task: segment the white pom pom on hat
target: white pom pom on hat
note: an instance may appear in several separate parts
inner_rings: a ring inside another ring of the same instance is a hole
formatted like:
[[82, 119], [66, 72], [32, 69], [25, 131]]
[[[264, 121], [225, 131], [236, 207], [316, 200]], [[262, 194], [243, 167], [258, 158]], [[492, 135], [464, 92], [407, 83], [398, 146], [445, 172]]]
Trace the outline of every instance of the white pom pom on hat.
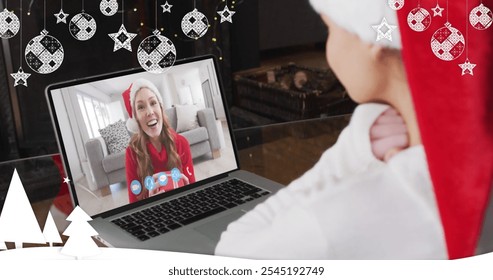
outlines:
[[133, 115], [134, 109], [133, 107], [134, 105], [136, 94], [139, 90], [143, 88], [147, 88], [153, 92], [156, 96], [162, 107], [163, 105], [163, 100], [161, 95], [158, 89], [153, 83], [148, 80], [140, 78], [131, 84], [129, 88], [122, 93], [122, 95], [129, 118], [126, 122], [126, 126], [129, 131], [136, 134], [139, 130], [138, 124]]
[[396, 11], [390, 8], [388, 1], [382, 0], [310, 0], [311, 5], [318, 13], [326, 15], [336, 24], [349, 32], [357, 35], [362, 41], [383, 46], [388, 48], [401, 49], [401, 41], [398, 28], [392, 31], [392, 40], [384, 39], [376, 40], [377, 36], [377, 32], [372, 27], [382, 23], [384, 17], [389, 25], [398, 26], [398, 23]]

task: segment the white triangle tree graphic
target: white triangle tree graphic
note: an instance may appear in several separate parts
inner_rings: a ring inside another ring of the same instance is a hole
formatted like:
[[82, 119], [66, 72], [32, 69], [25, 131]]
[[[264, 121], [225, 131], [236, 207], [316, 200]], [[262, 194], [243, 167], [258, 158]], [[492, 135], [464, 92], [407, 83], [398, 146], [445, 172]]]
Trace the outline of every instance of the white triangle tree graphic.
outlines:
[[49, 243], [49, 245], [51, 248], [53, 243], [63, 243], [53, 218], [50, 211], [47, 216], [47, 217], [43, 231], [43, 234], [45, 238], [45, 241]]
[[94, 228], [87, 222], [92, 220], [78, 205], [71, 213], [66, 220], [72, 222], [62, 234], [66, 236], [69, 236], [69, 238], [62, 249], [60, 253], [71, 256], [74, 256], [78, 259], [85, 257], [92, 256], [96, 255], [100, 253], [99, 247], [97, 245], [91, 237], [99, 234], [94, 230]]
[[38, 223], [22, 183], [16, 169], [15, 168], [14, 172], [0, 217], [0, 242], [15, 242], [15, 248], [22, 248], [23, 243], [45, 244], [46, 242]]

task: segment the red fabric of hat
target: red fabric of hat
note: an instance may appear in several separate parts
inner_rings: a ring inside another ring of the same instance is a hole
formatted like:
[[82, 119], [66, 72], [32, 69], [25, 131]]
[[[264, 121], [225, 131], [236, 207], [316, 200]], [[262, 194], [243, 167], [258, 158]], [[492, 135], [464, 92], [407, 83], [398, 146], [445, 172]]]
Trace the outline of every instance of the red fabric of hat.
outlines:
[[122, 98], [123, 98], [126, 109], [129, 116], [129, 118], [133, 118], [133, 113], [132, 108], [130, 102], [130, 93], [132, 86], [132, 84], [131, 84], [128, 89], [125, 90], [122, 94]]
[[[478, 30], [469, 23], [469, 13], [480, 4], [476, 1], [470, 1], [466, 9], [467, 0], [462, 1], [448, 1], [448, 10], [445, 1], [439, 2], [444, 9], [442, 17], [433, 15], [431, 11], [436, 5], [437, 1], [421, 1], [421, 7], [430, 12], [432, 23], [424, 32], [417, 32], [408, 27], [408, 14], [418, 5], [406, 4], [398, 13], [402, 45], [402, 53], [414, 102], [422, 139], [426, 153], [447, 243], [449, 258], [454, 259], [473, 255], [479, 238], [493, 180], [493, 89], [492, 79], [493, 67], [493, 25], [484, 30]], [[450, 29], [444, 29], [448, 14], [449, 23], [463, 34], [465, 43], [462, 53], [460, 44], [450, 51], [455, 60], [446, 61], [439, 58], [441, 52], [436, 45], [455, 43], [447, 37], [450, 33]], [[473, 70], [473, 75], [468, 74], [462, 75], [462, 70], [459, 64], [463, 64], [467, 58], [476, 66]], [[431, 46], [434, 41], [438, 56], [433, 53]]]

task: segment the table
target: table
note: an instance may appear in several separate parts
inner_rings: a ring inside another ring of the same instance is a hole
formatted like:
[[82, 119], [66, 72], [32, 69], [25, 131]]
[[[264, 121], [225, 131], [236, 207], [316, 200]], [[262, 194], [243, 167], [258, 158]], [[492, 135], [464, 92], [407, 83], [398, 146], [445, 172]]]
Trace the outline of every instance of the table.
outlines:
[[[334, 144], [343, 128], [348, 124], [350, 115], [314, 119], [233, 130], [233, 134], [237, 144], [239, 160], [241, 168], [285, 185], [300, 176], [314, 165], [325, 150]], [[63, 181], [65, 176], [61, 163], [60, 154], [53, 154], [44, 156], [0, 163], [0, 208], [3, 205], [13, 172], [14, 168], [18, 171], [21, 180], [24, 186], [40, 228], [43, 228], [49, 211], [55, 206], [66, 211], [72, 209], [70, 196], [66, 185]], [[24, 244], [24, 247], [41, 246], [34, 244]], [[13, 244], [6, 243], [8, 248], [13, 248]], [[64, 242], [68, 238], [61, 236]]]

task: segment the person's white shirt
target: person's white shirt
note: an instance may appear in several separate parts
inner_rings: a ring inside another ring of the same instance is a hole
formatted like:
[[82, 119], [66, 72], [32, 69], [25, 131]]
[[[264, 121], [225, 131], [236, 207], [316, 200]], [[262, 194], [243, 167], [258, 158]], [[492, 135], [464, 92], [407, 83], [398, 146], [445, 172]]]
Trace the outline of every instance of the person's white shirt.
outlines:
[[379, 104], [365, 104], [357, 107], [348, 126], [342, 131], [336, 144], [325, 152], [317, 164], [303, 175], [230, 225], [222, 234], [215, 251], [215, 255], [262, 259], [447, 259], [447, 253], [443, 231], [429, 174], [424, 150], [422, 145], [411, 147], [397, 154], [386, 163], [375, 158], [371, 150], [370, 128], [379, 115], [389, 107]]

